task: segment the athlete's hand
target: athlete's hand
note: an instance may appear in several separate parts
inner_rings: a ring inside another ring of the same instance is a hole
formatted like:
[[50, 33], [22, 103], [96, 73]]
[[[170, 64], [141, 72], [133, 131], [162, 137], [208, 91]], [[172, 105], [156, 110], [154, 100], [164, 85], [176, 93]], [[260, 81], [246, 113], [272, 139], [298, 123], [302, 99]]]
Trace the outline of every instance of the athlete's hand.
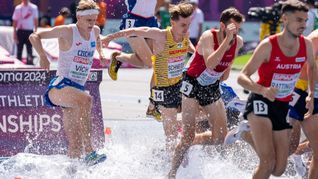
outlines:
[[105, 56], [104, 55], [100, 55], [100, 62], [101, 66], [105, 67], [106, 65], [106, 61], [107, 61]]
[[44, 69], [49, 70], [50, 64], [50, 63], [46, 55], [41, 55], [40, 58], [40, 67]]
[[228, 40], [228, 42], [231, 42], [233, 39], [235, 35], [233, 34], [237, 34], [237, 28], [235, 24], [233, 23], [229, 23], [231, 24], [228, 24], [225, 30], [226, 34], [226, 40]]
[[304, 115], [304, 119], [307, 119], [311, 117], [313, 112], [314, 106], [314, 98], [310, 95], [309, 94], [306, 98], [306, 107], [308, 110], [306, 114]]
[[111, 40], [109, 36], [108, 35], [104, 37], [102, 37], [101, 42], [102, 42], [102, 46], [103, 48], [107, 48]]
[[275, 98], [278, 92], [278, 89], [273, 87], [262, 87], [261, 92], [261, 93], [263, 96], [264, 97], [268, 99], [273, 102], [274, 100], [275, 102]]

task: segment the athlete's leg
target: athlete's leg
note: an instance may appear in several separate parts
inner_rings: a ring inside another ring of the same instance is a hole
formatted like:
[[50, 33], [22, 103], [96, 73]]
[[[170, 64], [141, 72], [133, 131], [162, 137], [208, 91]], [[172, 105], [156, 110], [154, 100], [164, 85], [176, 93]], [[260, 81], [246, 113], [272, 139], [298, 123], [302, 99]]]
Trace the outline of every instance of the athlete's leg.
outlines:
[[[71, 109], [71, 112], [72, 112], [76, 113], [78, 118], [74, 118], [74, 120], [70, 120], [70, 123], [66, 124], [68, 128], [72, 125], [79, 127], [75, 130], [79, 130], [79, 137], [81, 141], [84, 146], [84, 150], [88, 153], [93, 151], [91, 144], [90, 135], [91, 137], [90, 125], [88, 125], [90, 122], [90, 112], [92, 104], [92, 97], [86, 93], [80, 90], [76, 89], [72, 87], [65, 87], [61, 89], [58, 89], [54, 88], [50, 90], [49, 95], [50, 100], [56, 105], [65, 107]], [[76, 139], [70, 139], [68, 140], [76, 141]], [[67, 112], [67, 116], [72, 114]], [[71, 135], [72, 138], [75, 135]], [[64, 121], [68, 120], [66, 119], [66, 117]], [[65, 130], [70, 130], [66, 128]]]
[[212, 132], [206, 132], [201, 134], [197, 134], [194, 139], [193, 144], [207, 144], [211, 145], [218, 144], [222, 144], [227, 133], [227, 129], [226, 116], [225, 108], [223, 103], [220, 98], [219, 100], [209, 105], [203, 107], [204, 109], [207, 113], [207, 117], [210, 125], [211, 131]]
[[[152, 117], [153, 117], [157, 120], [160, 121], [162, 120], [160, 112], [157, 107], [158, 106], [155, 106], [154, 102], [150, 100], [147, 108], [146, 115]], [[152, 77], [150, 83], [150, 88], [151, 90], [154, 86], [154, 74], [152, 74]], [[150, 93], [150, 97], [151, 99], [151, 95]]]
[[308, 152], [312, 151], [310, 147], [310, 145], [308, 139], [305, 140], [301, 143], [299, 145], [297, 148], [297, 149], [294, 153], [297, 155], [301, 155], [307, 152]]
[[177, 120], [177, 108], [166, 108], [162, 106], [159, 106], [163, 122], [163, 126], [166, 137], [166, 143], [168, 151], [171, 153], [174, 151], [176, 145], [178, 133], [178, 128], [182, 127], [181, 126], [181, 120], [179, 123]]
[[318, 139], [317, 141], [318, 132], [317, 127], [318, 129], [318, 114], [314, 114], [310, 119], [306, 119], [303, 121], [301, 123], [302, 128], [306, 136], [309, 141], [310, 147], [312, 148], [313, 154], [312, 160], [310, 165], [309, 174], [309, 178], [311, 179], [318, 178]]
[[151, 40], [147, 40], [147, 42], [144, 38], [138, 37], [133, 37], [127, 39], [134, 52], [129, 54], [122, 52], [121, 53], [117, 52], [112, 54], [111, 57], [111, 62], [109, 67], [108, 72], [110, 76], [113, 80], [117, 80], [117, 76], [118, 70], [123, 62], [126, 62], [135, 66], [144, 68], [145, 67], [150, 67], [152, 66], [152, 62], [151, 57], [153, 53], [152, 52], [152, 42]]
[[132, 54], [121, 53], [121, 55], [117, 56], [117, 59], [121, 60], [119, 61], [124, 61], [133, 65], [140, 67], [152, 67], [152, 64], [151, 57], [153, 54], [152, 48], [153, 46], [153, 41], [150, 39], [146, 39], [142, 37], [128, 37], [127, 40], [132, 49], [134, 53]]
[[174, 178], [181, 163], [187, 151], [190, 147], [191, 146], [195, 136], [195, 118], [198, 111], [198, 105], [197, 101], [193, 98], [190, 98], [183, 96], [182, 101], [182, 116], [183, 130], [183, 134], [180, 141], [175, 150], [174, 156], [172, 162], [172, 167], [169, 173], [169, 178]]
[[79, 128], [80, 128], [78, 123], [77, 121], [79, 117], [78, 114], [78, 110], [73, 108], [64, 108], [63, 111], [63, 122], [64, 130], [68, 140], [68, 153], [67, 155], [71, 158], [79, 158], [81, 155], [82, 146], [82, 142], [80, 138]]
[[287, 164], [287, 160], [289, 155], [290, 137], [290, 130], [292, 129], [286, 129], [278, 131], [273, 131], [273, 139], [275, 150], [275, 166], [273, 170], [272, 175], [277, 176], [281, 176], [284, 172], [286, 168]]
[[290, 123], [293, 127], [291, 131], [290, 140], [289, 154], [291, 155], [291, 154], [295, 153], [295, 152], [297, 149], [299, 145], [300, 138], [301, 126], [299, 121], [290, 117], [289, 116], [289, 121]]
[[265, 117], [261, 117], [257, 116], [252, 113], [249, 113], [247, 117], [249, 122], [254, 143], [255, 144], [256, 152], [260, 160], [259, 163], [258, 167], [257, 167], [253, 176], [253, 179], [268, 179], [270, 176], [275, 166], [275, 150], [273, 140], [272, 125], [271, 120]]

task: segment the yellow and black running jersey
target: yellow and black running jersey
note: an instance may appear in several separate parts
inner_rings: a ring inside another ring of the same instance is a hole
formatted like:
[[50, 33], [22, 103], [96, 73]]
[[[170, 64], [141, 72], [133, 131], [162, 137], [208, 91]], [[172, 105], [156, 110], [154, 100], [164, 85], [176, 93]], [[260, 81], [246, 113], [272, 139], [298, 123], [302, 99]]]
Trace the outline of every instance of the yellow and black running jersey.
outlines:
[[160, 87], [165, 87], [173, 85], [181, 81], [182, 77], [183, 68], [185, 63], [185, 58], [188, 51], [189, 44], [189, 40], [188, 37], [184, 37], [182, 41], [183, 42], [177, 43], [173, 40], [173, 37], [171, 31], [171, 27], [167, 27], [167, 38], [164, 49], [161, 53], [152, 57], [153, 66], [154, 70], [154, 78], [155, 86]]

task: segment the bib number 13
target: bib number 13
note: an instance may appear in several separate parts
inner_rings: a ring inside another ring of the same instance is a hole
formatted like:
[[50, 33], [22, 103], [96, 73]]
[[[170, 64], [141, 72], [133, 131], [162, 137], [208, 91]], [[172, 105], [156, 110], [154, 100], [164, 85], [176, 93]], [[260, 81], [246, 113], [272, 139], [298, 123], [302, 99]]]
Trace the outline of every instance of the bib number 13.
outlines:
[[254, 114], [258, 115], [256, 114], [263, 115], [267, 115], [268, 113], [268, 108], [267, 104], [262, 101], [259, 100], [253, 101], [253, 104]]

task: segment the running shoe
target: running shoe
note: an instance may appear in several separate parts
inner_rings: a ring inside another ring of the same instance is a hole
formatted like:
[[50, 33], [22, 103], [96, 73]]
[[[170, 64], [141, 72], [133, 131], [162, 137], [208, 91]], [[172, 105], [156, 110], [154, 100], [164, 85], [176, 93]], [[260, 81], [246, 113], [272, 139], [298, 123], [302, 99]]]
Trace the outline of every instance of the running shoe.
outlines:
[[149, 117], [153, 118], [159, 122], [162, 122], [161, 114], [157, 107], [151, 103], [151, 105], [150, 103], [146, 112], [146, 116]]
[[95, 165], [104, 161], [108, 158], [107, 157], [105, 154], [97, 154], [96, 151], [91, 152], [90, 154], [86, 155], [85, 159], [84, 160], [86, 164], [86, 165], [91, 166]]
[[224, 145], [227, 145], [232, 144], [236, 141], [241, 139], [241, 136], [242, 132], [247, 131], [245, 132], [250, 131], [250, 128], [248, 124], [248, 121], [244, 120], [238, 125], [238, 127], [228, 132], [228, 134], [226, 136], [224, 141]]
[[113, 53], [112, 53], [111, 57], [111, 61], [108, 69], [108, 73], [111, 79], [115, 81], [117, 80], [117, 76], [118, 70], [122, 64], [123, 63], [115, 58], [119, 55], [121, 54], [119, 52], [115, 52]]

